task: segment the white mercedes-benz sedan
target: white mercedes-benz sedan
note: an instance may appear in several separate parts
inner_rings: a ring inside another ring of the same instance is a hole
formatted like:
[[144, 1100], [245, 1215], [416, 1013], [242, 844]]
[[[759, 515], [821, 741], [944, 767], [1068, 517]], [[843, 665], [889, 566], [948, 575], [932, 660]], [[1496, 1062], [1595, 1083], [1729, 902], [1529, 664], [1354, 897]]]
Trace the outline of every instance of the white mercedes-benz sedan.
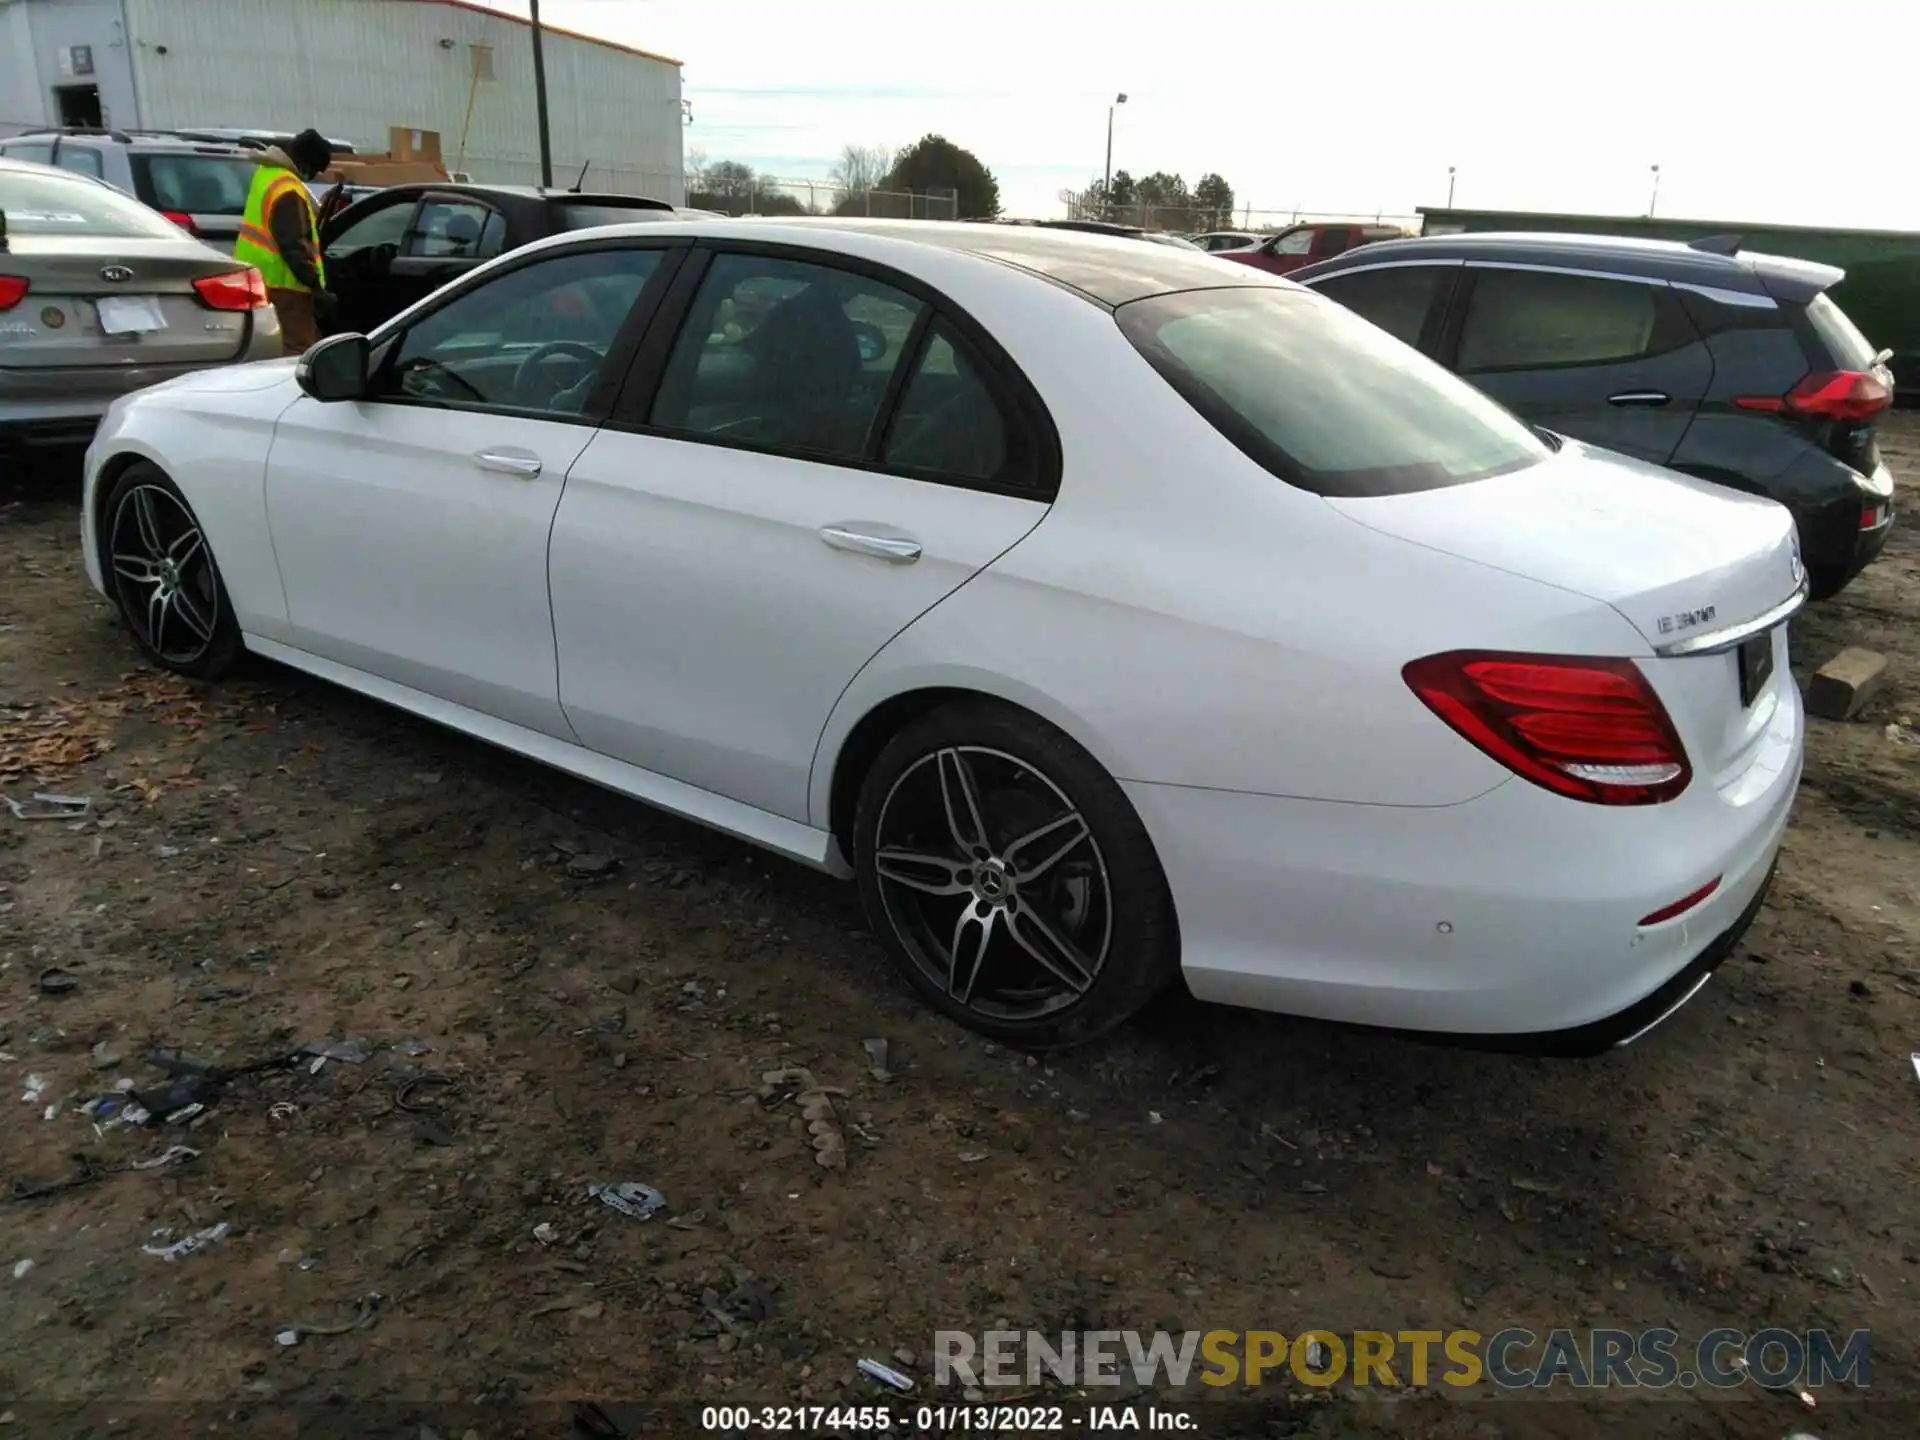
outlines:
[[1802, 710], [1786, 664], [1785, 624], [1805, 589], [1787, 510], [1538, 432], [1341, 306], [1262, 272], [1167, 247], [1032, 227], [823, 221], [667, 221], [578, 232], [507, 254], [364, 336], [338, 335], [293, 361], [206, 372], [116, 403], [89, 451], [84, 536], [89, 571], [153, 661], [210, 680], [252, 651], [859, 882], [867, 913], [910, 983], [949, 1017], [1018, 1045], [1064, 1044], [1117, 1024], [1178, 977], [1203, 999], [1509, 1046], [1587, 1053], [1634, 1036], [1686, 1000], [1733, 946], [1761, 904], [1801, 770]]

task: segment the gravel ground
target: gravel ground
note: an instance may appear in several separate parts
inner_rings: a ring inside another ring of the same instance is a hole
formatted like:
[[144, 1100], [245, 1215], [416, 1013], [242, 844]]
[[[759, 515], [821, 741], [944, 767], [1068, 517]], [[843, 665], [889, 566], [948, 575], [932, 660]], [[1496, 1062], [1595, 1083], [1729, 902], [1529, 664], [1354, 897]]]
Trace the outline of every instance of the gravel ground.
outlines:
[[[1872, 1391], [1823, 1390], [1817, 1412], [1766, 1392], [1475, 1401], [1418, 1390], [1269, 1390], [1267, 1407], [1215, 1405], [1216, 1432], [1256, 1412], [1262, 1434], [1853, 1436], [1916, 1433], [1920, 1201], [1912, 1188], [1920, 1086], [1907, 1056], [1920, 1046], [1920, 631], [1920, 540], [1909, 525], [1847, 594], [1794, 622], [1796, 674], [1852, 643], [1887, 652], [1894, 678], [1854, 724], [1812, 723], [1806, 777], [1772, 898], [1738, 954], [1683, 1014], [1634, 1049], [1579, 1063], [1481, 1055], [1174, 1000], [1112, 1040], [1040, 1062], [979, 1041], [924, 1013], [891, 974], [848, 888], [268, 664], [211, 690], [152, 673], [80, 575], [72, 461], [0, 484], [0, 790], [92, 796], [82, 820], [0, 820], [0, 1080], [21, 1097], [0, 1137], [0, 1392], [18, 1434], [293, 1433], [288, 1416], [357, 1415], [343, 1433], [416, 1435], [429, 1407], [469, 1405], [476, 1435], [556, 1433], [517, 1405], [583, 1396], [829, 1402], [874, 1396], [853, 1362], [903, 1352], [924, 1372], [936, 1328], [1478, 1329], [1669, 1325], [1691, 1340], [1717, 1327], [1872, 1330]], [[796, 1107], [760, 1103], [764, 1074], [797, 1065], [839, 1089], [847, 1169], [817, 1167]], [[131, 1127], [81, 1109], [125, 1079], [159, 1104], [205, 1104], [189, 1124]], [[587, 1199], [588, 1184], [624, 1179], [659, 1187], [670, 1210], [640, 1223]], [[162, 1047], [246, 1072], [163, 1098]], [[1920, 425], [1903, 414], [1886, 431], [1895, 470], [1920, 476]], [[368, 1057], [286, 1063], [299, 1045], [362, 1038]], [[220, 1224], [221, 1239], [172, 1263], [144, 1252]], [[888, 1079], [875, 1076], [862, 1042], [886, 1038]]]

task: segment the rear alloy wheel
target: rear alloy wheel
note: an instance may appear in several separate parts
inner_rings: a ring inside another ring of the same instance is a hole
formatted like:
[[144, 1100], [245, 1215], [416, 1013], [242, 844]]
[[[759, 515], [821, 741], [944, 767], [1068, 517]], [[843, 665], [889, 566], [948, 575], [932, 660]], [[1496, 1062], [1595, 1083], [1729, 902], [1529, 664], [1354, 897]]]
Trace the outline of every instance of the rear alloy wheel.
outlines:
[[856, 820], [855, 861], [866, 909], [904, 974], [937, 1008], [972, 1028], [1015, 1044], [1044, 1048], [1088, 1039], [1125, 1020], [1171, 979], [1177, 968], [1176, 933], [1167, 885], [1142, 824], [1116, 783], [1069, 738], [1036, 719], [992, 705], [940, 709], [914, 723], [885, 749], [864, 784]]
[[102, 563], [120, 612], [146, 655], [161, 666], [197, 679], [214, 680], [231, 670], [243, 651], [242, 640], [208, 542], [192, 510], [173, 482], [155, 466], [142, 461], [121, 475], [108, 499]]

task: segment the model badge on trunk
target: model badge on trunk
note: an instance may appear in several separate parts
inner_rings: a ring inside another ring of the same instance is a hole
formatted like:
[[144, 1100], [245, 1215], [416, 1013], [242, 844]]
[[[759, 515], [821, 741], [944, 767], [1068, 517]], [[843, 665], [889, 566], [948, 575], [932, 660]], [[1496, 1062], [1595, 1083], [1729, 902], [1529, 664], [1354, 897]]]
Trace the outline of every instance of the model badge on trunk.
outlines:
[[1717, 605], [1709, 605], [1700, 609], [1658, 618], [1657, 624], [1658, 631], [1662, 634], [1670, 634], [1680, 630], [1695, 628], [1714, 619], [1717, 611]]

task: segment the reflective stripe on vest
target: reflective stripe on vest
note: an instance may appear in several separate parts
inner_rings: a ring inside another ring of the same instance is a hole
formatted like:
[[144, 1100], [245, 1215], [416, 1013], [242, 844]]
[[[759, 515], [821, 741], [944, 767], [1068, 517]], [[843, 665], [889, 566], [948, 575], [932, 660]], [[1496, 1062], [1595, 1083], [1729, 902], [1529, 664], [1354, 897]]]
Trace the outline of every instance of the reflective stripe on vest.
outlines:
[[315, 266], [321, 285], [325, 285], [324, 262], [320, 253], [317, 216], [310, 193], [294, 174], [283, 167], [262, 164], [254, 172], [234, 252], [235, 258], [258, 269], [269, 289], [307, 290], [283, 258], [271, 231], [270, 217], [273, 205], [290, 191], [299, 193], [313, 249]]

